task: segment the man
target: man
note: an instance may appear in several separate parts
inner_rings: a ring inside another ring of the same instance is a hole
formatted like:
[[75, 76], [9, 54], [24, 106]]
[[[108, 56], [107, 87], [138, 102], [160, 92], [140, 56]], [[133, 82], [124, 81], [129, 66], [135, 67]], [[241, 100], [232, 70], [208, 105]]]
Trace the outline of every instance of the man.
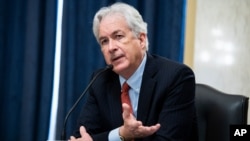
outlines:
[[[105, 7], [99, 10], [94, 17], [93, 26], [93, 31], [96, 38], [101, 47], [106, 63], [113, 65], [113, 69], [102, 73], [91, 87], [89, 91], [89, 95], [81, 113], [78, 123], [77, 132], [69, 140], [96, 141], [116, 141], [123, 140], [130, 141], [134, 140], [147, 141], [195, 141], [197, 137], [196, 116], [194, 99], [195, 87], [195, 78], [191, 69], [182, 64], [171, 61], [165, 58], [148, 53], [147, 25], [143, 20], [141, 16], [135, 8], [123, 3], [115, 3], [109, 7]], [[125, 82], [129, 85], [129, 94], [131, 105], [122, 102], [121, 95], [121, 88]]]

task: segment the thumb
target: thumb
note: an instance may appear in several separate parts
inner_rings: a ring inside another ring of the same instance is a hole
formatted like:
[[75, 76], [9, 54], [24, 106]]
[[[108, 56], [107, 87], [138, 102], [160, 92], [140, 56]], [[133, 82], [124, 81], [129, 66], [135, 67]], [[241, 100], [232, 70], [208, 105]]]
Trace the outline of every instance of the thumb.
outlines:
[[82, 137], [86, 132], [86, 130], [84, 126], [81, 126], [80, 129], [80, 133]]

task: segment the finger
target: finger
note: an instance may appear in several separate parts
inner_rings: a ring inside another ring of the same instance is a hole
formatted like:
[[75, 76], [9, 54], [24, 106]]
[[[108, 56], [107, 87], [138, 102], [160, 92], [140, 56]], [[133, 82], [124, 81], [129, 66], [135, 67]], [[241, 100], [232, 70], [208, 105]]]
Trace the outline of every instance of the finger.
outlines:
[[122, 114], [124, 119], [129, 118], [130, 114], [130, 106], [128, 104], [124, 103], [122, 105], [123, 110], [123, 114]]
[[157, 131], [160, 127], [160, 124], [155, 124], [157, 125], [150, 126], [146, 126], [142, 127], [142, 131], [146, 132], [147, 133], [152, 134]]
[[68, 141], [73, 141], [77, 139], [73, 136], [70, 136], [70, 140]]
[[158, 122], [155, 126], [152, 126], [158, 130], [161, 126]]
[[83, 137], [86, 132], [86, 130], [84, 126], [81, 126], [80, 129], [80, 133], [82, 137]]
[[160, 128], [160, 124], [158, 122], [158, 124], [151, 126], [145, 128], [148, 129], [150, 131], [156, 131]]
[[159, 130], [160, 126], [160, 124], [155, 124], [157, 125], [149, 126], [141, 126], [134, 132], [135, 136], [141, 138], [141, 137], [145, 137], [153, 134], [158, 130]]

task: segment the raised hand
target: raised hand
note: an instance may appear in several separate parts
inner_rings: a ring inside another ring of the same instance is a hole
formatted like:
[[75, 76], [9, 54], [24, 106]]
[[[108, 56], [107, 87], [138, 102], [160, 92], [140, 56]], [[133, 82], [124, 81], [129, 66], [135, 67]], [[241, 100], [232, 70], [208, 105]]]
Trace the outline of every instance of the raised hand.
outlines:
[[150, 126], [143, 126], [142, 122], [141, 121], [137, 121], [135, 117], [130, 113], [130, 109], [129, 105], [124, 103], [122, 106], [123, 108], [123, 115], [124, 125], [120, 127], [119, 132], [120, 136], [124, 137], [127, 140], [131, 140], [135, 138], [141, 138], [146, 137], [153, 134], [154, 133], [160, 128], [160, 124], [158, 123], [154, 125]]

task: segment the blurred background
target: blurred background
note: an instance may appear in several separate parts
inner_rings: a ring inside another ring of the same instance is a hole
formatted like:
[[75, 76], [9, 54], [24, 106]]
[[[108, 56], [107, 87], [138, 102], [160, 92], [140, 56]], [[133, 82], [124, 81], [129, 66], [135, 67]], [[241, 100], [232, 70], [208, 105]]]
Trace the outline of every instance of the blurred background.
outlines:
[[[237, 0], [239, 1], [231, 0], [188, 0], [187, 16], [185, 38], [185, 56], [184, 63], [192, 67], [196, 76], [196, 82], [207, 84], [221, 91], [232, 94], [241, 94], [250, 97], [250, 46], [248, 42], [250, 38], [250, 0]], [[248, 108], [248, 124], [250, 121], [250, 111]]]
[[[149, 52], [163, 56], [190, 66], [194, 70], [196, 77], [196, 82], [207, 84], [219, 90], [227, 93], [244, 95], [250, 97], [250, 55], [250, 46], [247, 42], [250, 38], [250, 0], [149, 0], [145, 1], [135, 0], [0, 0], [0, 115], [0, 140], [31, 141], [59, 140], [65, 116], [87, 85], [93, 71], [106, 66], [99, 47], [92, 33], [92, 20], [95, 13], [101, 7], [120, 1], [130, 4], [138, 10], [148, 24]], [[84, 98], [69, 118], [67, 125], [67, 138], [73, 132]]]

